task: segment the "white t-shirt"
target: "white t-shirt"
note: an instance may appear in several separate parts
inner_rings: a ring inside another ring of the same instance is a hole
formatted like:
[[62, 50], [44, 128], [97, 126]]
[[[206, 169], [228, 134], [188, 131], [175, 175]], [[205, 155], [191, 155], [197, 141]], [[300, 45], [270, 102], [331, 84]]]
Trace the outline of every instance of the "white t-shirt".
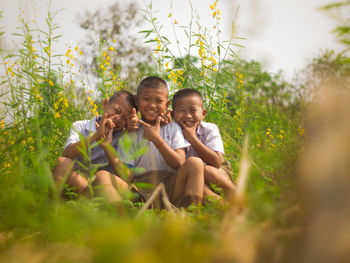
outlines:
[[[206, 146], [212, 150], [218, 152], [220, 152], [224, 154], [224, 148], [221, 136], [217, 126], [213, 123], [209, 123], [202, 121], [199, 125], [197, 131], [197, 138]], [[190, 146], [186, 148], [186, 158], [188, 158], [192, 156], [195, 156], [199, 157], [197, 153], [195, 151], [192, 146]]]
[[[65, 145], [65, 149], [71, 144], [80, 141], [79, 133], [84, 137], [91, 136], [96, 130], [95, 124], [96, 120], [95, 116], [92, 120], [83, 120], [77, 121], [72, 124], [72, 128], [70, 129], [70, 133]], [[103, 169], [107, 170], [111, 172], [113, 171], [109, 164], [109, 161], [103, 149], [99, 144], [91, 149], [91, 163], [94, 165], [101, 165], [98, 170]], [[120, 132], [114, 132], [113, 137], [112, 146], [116, 148], [119, 139], [122, 133]], [[82, 155], [79, 155], [76, 159], [80, 162], [87, 166], [87, 163]], [[76, 163], [74, 169], [74, 170], [81, 169], [85, 169]], [[92, 146], [93, 144], [97, 142], [93, 142]], [[88, 156], [90, 154], [87, 152]]]
[[[132, 144], [131, 149], [122, 149], [120, 143], [117, 150], [120, 155], [121, 160], [130, 167], [134, 167], [143, 168], [141, 172], [151, 171], [155, 170], [159, 170], [174, 171], [166, 162], [161, 154], [153, 143], [143, 138], [144, 131], [144, 127], [141, 125], [134, 135], [128, 135], [131, 136], [135, 136]], [[187, 147], [190, 145], [183, 136], [181, 128], [177, 123], [171, 121], [171, 123], [164, 125], [160, 127], [160, 136], [164, 139], [165, 143], [169, 146], [174, 150]], [[147, 151], [143, 155], [136, 158], [130, 158], [140, 147], [148, 147]]]

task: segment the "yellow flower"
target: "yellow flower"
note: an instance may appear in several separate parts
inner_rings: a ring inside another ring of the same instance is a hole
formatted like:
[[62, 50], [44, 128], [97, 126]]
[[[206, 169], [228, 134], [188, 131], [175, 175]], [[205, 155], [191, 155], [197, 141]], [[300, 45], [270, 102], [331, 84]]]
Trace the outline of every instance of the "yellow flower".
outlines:
[[59, 112], [56, 112], [54, 116], [55, 120], [56, 119], [60, 118], [60, 116]]
[[33, 146], [29, 146], [29, 150], [32, 151], [34, 151], [34, 147]]
[[[65, 55], [67, 57], [68, 57], [71, 51], [71, 49], [68, 49]], [[68, 64], [68, 63], [67, 62], [67, 64]]]
[[212, 18], [213, 16], [213, 19], [216, 15], [216, 12], [213, 12]]
[[118, 41], [116, 39], [112, 39], [113, 43], [114, 42]]
[[49, 79], [49, 84], [50, 86], [54, 86], [54, 83], [50, 80]]
[[109, 50], [113, 52], [114, 51], [114, 47], [110, 46], [112, 47], [109, 47]]
[[83, 55], [83, 53], [80, 49], [79, 51], [79, 54], [82, 55]]
[[75, 48], [76, 51], [80, 49], [79, 48], [77, 45]]
[[214, 2], [214, 6], [216, 7], [217, 6], [217, 2]]
[[174, 22], [176, 25], [178, 23], [176, 19], [175, 18]]
[[70, 59], [67, 59], [66, 62], [68, 64], [70, 64]]
[[212, 5], [210, 5], [211, 10], [214, 10], [214, 6]]
[[171, 17], [172, 15], [172, 13], [169, 13], [168, 17]]

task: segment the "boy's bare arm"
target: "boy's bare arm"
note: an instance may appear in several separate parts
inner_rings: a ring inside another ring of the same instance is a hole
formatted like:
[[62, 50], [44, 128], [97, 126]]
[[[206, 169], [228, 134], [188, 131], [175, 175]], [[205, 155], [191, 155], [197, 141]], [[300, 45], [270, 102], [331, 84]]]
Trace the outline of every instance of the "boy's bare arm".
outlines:
[[201, 142], [197, 137], [196, 132], [196, 130], [199, 124], [199, 122], [195, 123], [195, 125], [191, 127], [187, 127], [180, 119], [178, 122], [182, 128], [183, 134], [186, 139], [191, 145], [195, 151], [204, 162], [208, 164], [217, 168], [220, 168], [222, 164], [222, 157], [223, 157], [222, 153], [218, 152], [212, 150]]
[[154, 127], [140, 120], [139, 122], [144, 126], [144, 137], [149, 140], [154, 144], [162, 155], [164, 159], [171, 168], [176, 169], [178, 168], [184, 163], [185, 159], [185, 151], [183, 148], [175, 150], [173, 149], [168, 145], [166, 143], [160, 135], [159, 130], [160, 132], [160, 127], [161, 117], [158, 117], [158, 118]]
[[65, 148], [63, 152], [63, 156], [68, 158], [73, 159], [80, 155], [81, 153], [79, 149], [80, 148], [82, 148], [84, 141], [86, 148], [88, 144], [88, 141], [91, 145], [94, 142], [105, 138], [106, 131], [107, 115], [108, 114], [104, 114], [102, 117], [100, 125], [96, 123], [96, 127], [97, 129], [95, 133], [91, 136], [90, 137], [86, 137], [85, 140], [81, 141], [81, 140], [74, 143], [72, 143]]

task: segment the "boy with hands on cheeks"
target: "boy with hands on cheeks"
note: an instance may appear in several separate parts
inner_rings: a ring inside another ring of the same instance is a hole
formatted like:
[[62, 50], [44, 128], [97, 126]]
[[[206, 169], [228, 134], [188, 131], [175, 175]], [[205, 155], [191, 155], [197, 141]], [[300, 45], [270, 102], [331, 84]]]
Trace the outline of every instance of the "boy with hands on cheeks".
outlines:
[[[86, 148], [88, 144], [92, 144], [97, 141], [101, 143], [91, 149], [91, 164], [99, 166], [93, 185], [100, 185], [105, 183], [99, 174], [100, 170], [104, 169], [112, 172], [114, 168], [119, 166], [113, 167], [107, 163], [114, 157], [109, 145], [117, 147], [118, 141], [123, 131], [126, 126], [127, 118], [131, 113], [133, 108], [135, 107], [133, 95], [127, 91], [121, 90], [112, 95], [108, 100], [106, 99], [102, 104], [104, 112], [102, 116], [95, 117], [90, 120], [75, 121], [73, 124], [63, 152], [63, 156], [59, 157], [53, 170], [53, 176], [59, 190], [62, 182], [66, 180], [68, 184], [76, 193], [88, 196], [90, 195], [87, 176], [82, 176], [81, 173], [89, 173], [86, 169], [87, 164], [85, 163], [80, 150]], [[98, 195], [106, 196], [108, 200], [113, 202], [121, 199], [113, 191], [112, 198], [109, 192], [113, 190], [106, 184], [106, 186], [97, 190]], [[83, 167], [72, 161], [76, 159], [86, 167]], [[80, 140], [80, 136], [86, 137], [84, 140]]]
[[[137, 119], [136, 110], [133, 109], [128, 121], [127, 126], [128, 131], [134, 131], [135, 137], [134, 145], [142, 142], [148, 146], [148, 151], [140, 157], [134, 160], [123, 160], [123, 162], [135, 167], [143, 168], [144, 172], [135, 174], [133, 178], [133, 182], [143, 182], [156, 184], [163, 183], [170, 200], [174, 205], [186, 207], [193, 203], [200, 204], [202, 199], [204, 180], [203, 174], [205, 169], [203, 163], [198, 157], [189, 158], [185, 163], [185, 148], [190, 145], [184, 138], [180, 126], [174, 122], [169, 122], [167, 109], [169, 104], [167, 83], [159, 77], [151, 76], [143, 79], [137, 88], [136, 103], [141, 115], [141, 120]], [[118, 148], [118, 153], [123, 151]]]
[[236, 188], [225, 171], [221, 167], [223, 159], [224, 149], [222, 140], [218, 129], [215, 124], [202, 121], [206, 114], [206, 111], [203, 106], [203, 97], [199, 91], [192, 89], [186, 88], [176, 92], [173, 97], [172, 103], [173, 109], [173, 116], [176, 122], [180, 124], [182, 129], [183, 134], [186, 140], [190, 143], [190, 147], [186, 147], [186, 158], [196, 156], [202, 159], [205, 164], [204, 171], [204, 178], [205, 182], [204, 189], [204, 195], [208, 196], [212, 196], [216, 198], [221, 198], [211, 190], [209, 186], [213, 183], [217, 186], [223, 189], [225, 196], [229, 199], [233, 198]]

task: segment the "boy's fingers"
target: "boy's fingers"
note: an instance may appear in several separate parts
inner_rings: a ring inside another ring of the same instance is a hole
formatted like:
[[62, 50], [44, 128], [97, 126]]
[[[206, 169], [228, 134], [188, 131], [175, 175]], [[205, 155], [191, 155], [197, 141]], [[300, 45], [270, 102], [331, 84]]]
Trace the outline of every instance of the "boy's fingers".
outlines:
[[183, 129], [185, 125], [182, 120], [178, 119], [180, 120], [175, 121], [179, 124], [180, 124], [180, 125]]
[[159, 127], [162, 119], [164, 119], [160, 116], [158, 116], [156, 120], [156, 127]]
[[166, 116], [168, 120], [168, 122], [171, 122], [172, 120], [171, 116], [172, 112], [172, 110], [170, 109], [168, 109], [165, 115], [166, 115]]
[[160, 114], [161, 120], [161, 124], [167, 124], [168, 123], [168, 119], [166, 115], [164, 114], [166, 113], [162, 113]]
[[98, 122], [95, 122], [95, 125], [96, 129], [99, 129], [100, 125], [99, 126]]
[[107, 113], [105, 113], [102, 115], [101, 124], [104, 124], [107, 118]]
[[139, 123], [144, 126], [146, 127], [150, 127], [151, 125], [144, 122], [145, 121], [139, 120], [138, 119], [138, 123]]

